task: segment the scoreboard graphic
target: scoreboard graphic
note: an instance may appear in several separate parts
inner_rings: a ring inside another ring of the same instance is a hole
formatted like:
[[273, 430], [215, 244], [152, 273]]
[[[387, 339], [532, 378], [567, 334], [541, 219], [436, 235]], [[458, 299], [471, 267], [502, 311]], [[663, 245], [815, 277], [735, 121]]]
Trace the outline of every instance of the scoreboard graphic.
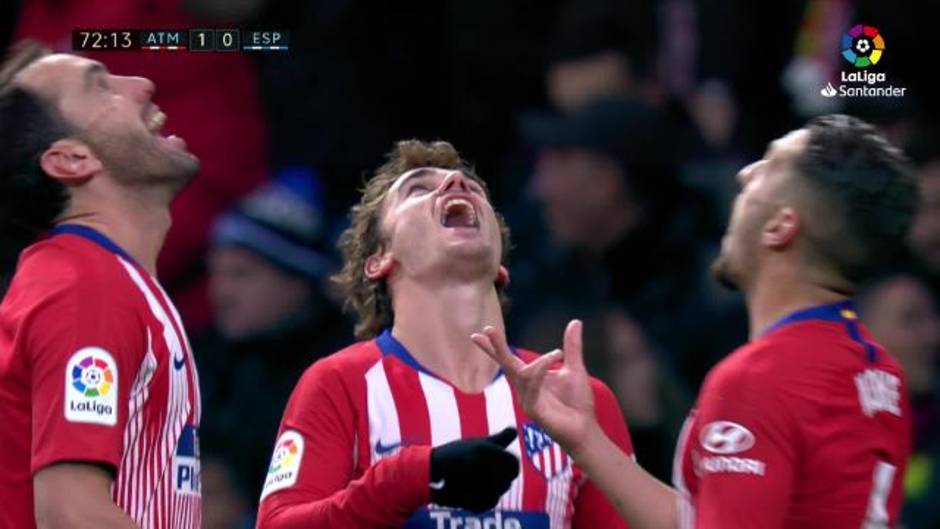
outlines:
[[281, 30], [201, 29], [75, 29], [72, 33], [72, 51], [136, 51], [169, 52], [181, 51], [198, 52], [289, 52], [289, 32]]

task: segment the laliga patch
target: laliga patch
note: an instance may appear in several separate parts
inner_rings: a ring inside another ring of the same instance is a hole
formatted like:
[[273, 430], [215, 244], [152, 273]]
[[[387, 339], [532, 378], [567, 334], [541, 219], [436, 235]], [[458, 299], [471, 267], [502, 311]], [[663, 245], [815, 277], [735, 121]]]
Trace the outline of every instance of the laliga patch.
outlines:
[[291, 486], [296, 483], [300, 468], [303, 454], [303, 438], [299, 432], [292, 430], [287, 430], [277, 440], [261, 496], [262, 501], [268, 494]]
[[74, 353], [66, 364], [65, 376], [64, 409], [65, 419], [71, 422], [97, 424], [112, 426], [116, 424], [118, 416], [117, 398], [118, 394], [118, 371], [116, 363], [109, 352], [99, 347], [85, 347]]

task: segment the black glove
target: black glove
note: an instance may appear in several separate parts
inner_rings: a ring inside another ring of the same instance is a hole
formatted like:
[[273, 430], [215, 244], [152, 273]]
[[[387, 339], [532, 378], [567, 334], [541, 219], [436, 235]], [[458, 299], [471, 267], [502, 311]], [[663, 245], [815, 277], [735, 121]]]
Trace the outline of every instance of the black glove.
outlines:
[[430, 493], [432, 504], [466, 509], [477, 513], [492, 509], [507, 490], [519, 472], [519, 459], [504, 449], [516, 438], [516, 429], [509, 427], [489, 437], [466, 439], [451, 442], [432, 449], [430, 464]]

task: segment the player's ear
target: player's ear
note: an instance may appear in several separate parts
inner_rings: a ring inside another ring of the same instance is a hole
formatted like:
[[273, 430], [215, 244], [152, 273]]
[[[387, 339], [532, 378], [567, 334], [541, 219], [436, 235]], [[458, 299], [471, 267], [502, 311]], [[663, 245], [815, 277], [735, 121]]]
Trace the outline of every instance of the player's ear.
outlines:
[[42, 154], [40, 158], [40, 165], [46, 174], [66, 185], [72, 185], [84, 183], [103, 168], [102, 163], [86, 144], [72, 139], [60, 139], [51, 144]]
[[377, 280], [382, 279], [390, 275], [394, 268], [395, 262], [391, 254], [384, 251], [381, 247], [377, 252], [369, 256], [364, 263], [364, 273], [366, 277], [371, 280]]
[[508, 269], [504, 266], [500, 264], [497, 274], [495, 282], [496, 286], [501, 288], [505, 288], [510, 282], [510, 275]]
[[765, 224], [762, 236], [762, 243], [767, 247], [773, 249], [782, 249], [788, 246], [792, 243], [799, 232], [800, 228], [800, 220], [798, 215], [795, 210], [789, 207], [782, 207], [775, 212]]

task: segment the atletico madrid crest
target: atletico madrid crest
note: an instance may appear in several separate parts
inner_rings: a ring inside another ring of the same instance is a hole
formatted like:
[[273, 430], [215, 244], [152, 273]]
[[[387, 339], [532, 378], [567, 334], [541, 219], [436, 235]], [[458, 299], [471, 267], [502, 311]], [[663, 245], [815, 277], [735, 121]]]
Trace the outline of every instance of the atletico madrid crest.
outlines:
[[558, 444], [553, 441], [549, 435], [533, 422], [528, 422], [523, 425], [522, 431], [526, 454], [532, 465], [544, 475], [547, 481], [568, 471], [571, 464], [570, 458]]

